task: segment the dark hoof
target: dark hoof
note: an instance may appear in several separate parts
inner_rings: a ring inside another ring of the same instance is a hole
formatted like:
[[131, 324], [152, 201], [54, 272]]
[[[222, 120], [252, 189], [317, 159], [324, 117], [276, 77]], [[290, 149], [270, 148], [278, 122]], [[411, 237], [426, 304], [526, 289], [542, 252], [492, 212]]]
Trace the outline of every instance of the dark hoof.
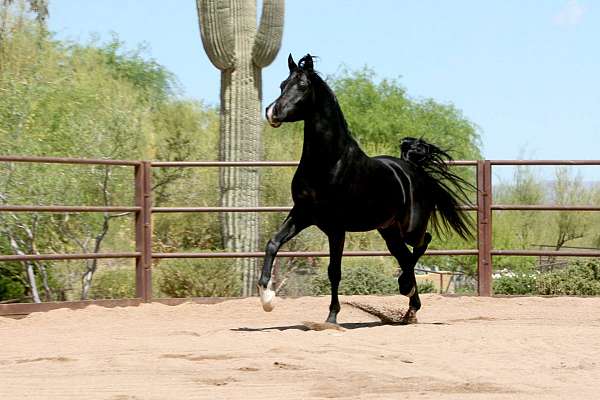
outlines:
[[337, 313], [330, 313], [328, 317], [325, 322], [326, 323], [333, 324], [337, 325]]
[[401, 324], [405, 325], [412, 324], [417, 324], [418, 322], [416, 315], [416, 311], [409, 309], [405, 314], [401, 320]]

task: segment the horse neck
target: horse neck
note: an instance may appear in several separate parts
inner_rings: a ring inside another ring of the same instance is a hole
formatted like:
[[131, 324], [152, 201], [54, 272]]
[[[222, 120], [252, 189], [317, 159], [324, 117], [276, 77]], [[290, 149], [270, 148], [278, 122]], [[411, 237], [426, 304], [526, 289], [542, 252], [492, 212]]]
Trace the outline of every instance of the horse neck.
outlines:
[[346, 122], [340, 107], [332, 92], [324, 87], [315, 92], [315, 103], [311, 111], [305, 120], [304, 125], [304, 140], [302, 158], [303, 162], [317, 163], [321, 165], [333, 165], [347, 152], [350, 147], [358, 147], [356, 143], [349, 133]]

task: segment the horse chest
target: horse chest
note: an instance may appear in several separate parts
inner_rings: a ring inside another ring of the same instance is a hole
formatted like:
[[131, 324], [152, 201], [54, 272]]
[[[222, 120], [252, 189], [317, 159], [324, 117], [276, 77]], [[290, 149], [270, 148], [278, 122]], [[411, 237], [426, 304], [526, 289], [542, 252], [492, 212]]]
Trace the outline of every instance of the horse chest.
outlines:
[[305, 182], [297, 184], [293, 186], [292, 195], [295, 204], [304, 206], [314, 208], [328, 204], [330, 201], [329, 197], [326, 192], [323, 188], [316, 187]]

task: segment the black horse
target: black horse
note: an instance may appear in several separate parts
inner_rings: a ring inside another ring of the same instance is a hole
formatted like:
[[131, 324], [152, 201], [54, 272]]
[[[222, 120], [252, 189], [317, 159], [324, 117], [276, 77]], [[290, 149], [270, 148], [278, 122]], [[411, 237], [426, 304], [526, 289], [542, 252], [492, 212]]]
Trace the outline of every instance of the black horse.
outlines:
[[[401, 267], [398, 279], [400, 295], [409, 296], [409, 309], [403, 317], [405, 323], [416, 323], [416, 313], [421, 307], [414, 271], [417, 261], [425, 252], [432, 237], [426, 228], [431, 217], [433, 228], [452, 229], [465, 239], [471, 236], [470, 231], [471, 220], [458, 206], [468, 198], [464, 190], [471, 185], [448, 170], [445, 160], [451, 159], [447, 153], [421, 139], [405, 138], [401, 143], [401, 158], [386, 156], [370, 157], [365, 154], [351, 135], [334, 93], [313, 69], [313, 56], [307, 55], [296, 64], [290, 54], [288, 59], [289, 77], [281, 83], [281, 95], [266, 108], [266, 117], [271, 126], [278, 127], [284, 122], [304, 121], [304, 141], [301, 159], [291, 185], [294, 206], [279, 230], [268, 242], [262, 271], [258, 286], [264, 311], [272, 311], [274, 296], [271, 279], [272, 264], [279, 248], [307, 227], [315, 225], [328, 236], [330, 256], [328, 275], [331, 285], [331, 301], [327, 322], [336, 323], [340, 305], [338, 299], [338, 288], [341, 277], [341, 262], [346, 231], [366, 231], [377, 229]], [[412, 253], [406, 245], [413, 247]]]

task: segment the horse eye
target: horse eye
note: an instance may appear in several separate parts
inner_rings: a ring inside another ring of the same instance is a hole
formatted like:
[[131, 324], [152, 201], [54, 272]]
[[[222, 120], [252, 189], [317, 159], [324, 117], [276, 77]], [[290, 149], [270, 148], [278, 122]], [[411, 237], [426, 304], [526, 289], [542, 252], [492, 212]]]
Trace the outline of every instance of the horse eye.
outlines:
[[308, 85], [308, 83], [304, 81], [302, 81], [302, 80], [298, 82], [298, 87], [301, 88], [306, 88]]

